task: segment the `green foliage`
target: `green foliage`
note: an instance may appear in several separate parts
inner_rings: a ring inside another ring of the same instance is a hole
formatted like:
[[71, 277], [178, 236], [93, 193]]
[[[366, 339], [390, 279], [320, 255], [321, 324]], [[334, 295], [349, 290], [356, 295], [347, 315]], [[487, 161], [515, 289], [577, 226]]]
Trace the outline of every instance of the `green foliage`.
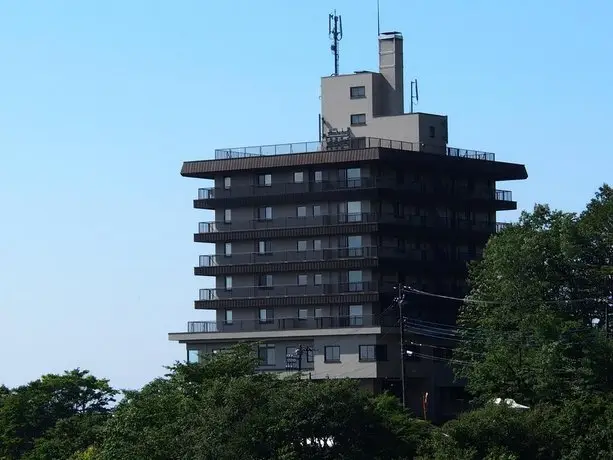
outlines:
[[6, 392], [0, 400], [0, 458], [8, 459], [30, 458], [28, 459], [67, 458], [79, 449], [83, 449], [99, 439], [100, 428], [106, 420], [106, 416], [117, 392], [109, 386], [108, 381], [95, 378], [86, 371], [77, 369], [60, 375], [48, 374], [28, 384]]
[[456, 375], [468, 378], [468, 388], [482, 401], [495, 397], [509, 397], [530, 405], [547, 402], [556, 403], [594, 393], [603, 394], [612, 390], [612, 381], [608, 376], [613, 370], [613, 346], [599, 330], [591, 327], [593, 317], [603, 318], [604, 306], [602, 300], [609, 294], [602, 275], [595, 272], [609, 269], [613, 258], [607, 259], [613, 247], [602, 242], [605, 234], [610, 231], [613, 217], [613, 192], [605, 185], [581, 216], [551, 210], [546, 206], [536, 206], [532, 213], [524, 213], [519, 222], [491, 239], [486, 248], [483, 260], [470, 267], [471, 301], [460, 310], [459, 323], [464, 329], [464, 337], [454, 356], [463, 363], [456, 366]]
[[[255, 374], [255, 367], [246, 367], [235, 363], [252, 363], [252, 350], [243, 345], [207, 360], [201, 365], [175, 365], [165, 379], [158, 379], [138, 392], [132, 392], [122, 401], [108, 426], [101, 452], [102, 459], [216, 459], [334, 459], [338, 458], [373, 459], [412, 458], [428, 425], [409, 418], [393, 398], [384, 395], [374, 399], [359, 390], [355, 382], [344, 380], [307, 381], [294, 378], [283, 380], [269, 374]], [[331, 446], [324, 441], [330, 438], [335, 439]], [[320, 440], [309, 443], [305, 440]]]

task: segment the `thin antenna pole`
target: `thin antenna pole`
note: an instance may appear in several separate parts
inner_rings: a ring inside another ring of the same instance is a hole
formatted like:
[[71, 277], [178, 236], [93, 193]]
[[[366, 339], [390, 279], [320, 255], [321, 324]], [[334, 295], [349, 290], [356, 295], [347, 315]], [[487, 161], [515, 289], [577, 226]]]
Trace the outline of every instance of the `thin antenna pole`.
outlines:
[[377, 0], [377, 34], [379, 37], [380, 33], [380, 2], [381, 1]]
[[341, 16], [336, 14], [336, 10], [331, 14], [329, 16], [329, 36], [333, 43], [331, 46], [331, 49], [334, 56], [334, 75], [339, 75], [339, 43], [343, 36], [342, 20]]

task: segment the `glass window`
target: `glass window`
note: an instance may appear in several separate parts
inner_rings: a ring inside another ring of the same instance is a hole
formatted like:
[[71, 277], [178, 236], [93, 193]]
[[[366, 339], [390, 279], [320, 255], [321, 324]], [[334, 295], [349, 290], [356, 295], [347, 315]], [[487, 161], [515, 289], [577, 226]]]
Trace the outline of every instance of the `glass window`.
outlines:
[[274, 319], [274, 313], [272, 309], [262, 308], [263, 309], [259, 309], [259, 321], [262, 322], [272, 322]]
[[305, 240], [301, 240], [297, 242], [297, 251], [306, 251], [307, 249], [307, 241]]
[[295, 172], [294, 175], [294, 183], [303, 183], [304, 181], [304, 173], [302, 172]]
[[233, 313], [231, 309], [226, 309], [225, 312], [225, 323], [228, 324], [232, 324], [233, 320]]
[[365, 125], [366, 123], [366, 114], [362, 113], [363, 114], [351, 114], [350, 119], [351, 126], [352, 125]]
[[349, 292], [359, 292], [364, 290], [363, 281], [363, 274], [361, 270], [356, 270], [354, 271], [349, 271], [348, 275], [349, 285]]
[[232, 290], [232, 276], [226, 276], [225, 279], [225, 290]]
[[366, 97], [365, 90], [365, 86], [353, 86], [355, 87], [350, 87], [350, 98], [353, 99], [364, 98]]
[[258, 219], [261, 220], [272, 220], [272, 207], [262, 207], [258, 208]]
[[361, 201], [351, 201], [347, 203], [347, 208], [348, 220], [351, 222], [360, 222], [362, 219], [362, 205]]
[[224, 177], [224, 189], [226, 189], [226, 190], [231, 188], [231, 177]]
[[191, 364], [200, 362], [199, 361], [199, 350], [189, 349], [191, 350], [187, 350], [187, 362]]
[[314, 205], [313, 208], [313, 216], [321, 216], [321, 206], [319, 205]]
[[258, 253], [261, 254], [266, 254], [271, 252], [271, 242], [269, 241], [261, 240], [263, 241], [258, 241]]
[[360, 248], [363, 246], [362, 241], [362, 236], [360, 235], [353, 235], [347, 237], [347, 244], [349, 248]]
[[297, 209], [297, 217], [306, 217], [307, 213], [306, 212], [306, 206], [298, 206]]
[[273, 283], [272, 275], [268, 274], [266, 275], [261, 275], [258, 280], [258, 283], [259, 287], [272, 287], [272, 281]]
[[299, 309], [298, 312], [298, 318], [302, 320], [303, 320], [307, 319], [308, 315], [308, 310], [306, 309]]
[[263, 186], [270, 187], [272, 183], [272, 179], [271, 174], [262, 174], [258, 176], [258, 184], [259, 186]]
[[305, 286], [303, 285], [307, 285], [308, 281], [308, 276], [305, 274], [301, 274], [299, 275], [298, 276], [298, 285]]
[[264, 345], [259, 345], [258, 354], [262, 365], [273, 366], [276, 364], [275, 355], [275, 344], [262, 344]]
[[324, 361], [327, 362], [340, 362], [340, 346], [325, 346], [324, 349]]
[[314, 180], [316, 183], [320, 183], [323, 182], [323, 172], [321, 171], [315, 171], [314, 174]]
[[224, 222], [226, 223], [230, 223], [232, 218], [232, 216], [231, 209], [225, 209], [224, 212]]
[[349, 313], [350, 321], [351, 325], [356, 326], [362, 326], [363, 324], [363, 306], [361, 305], [350, 305], [349, 308]]
[[227, 241], [224, 245], [224, 255], [227, 256], [231, 256], [232, 254], [232, 243], [228, 242]]
[[361, 185], [361, 169], [359, 168], [349, 168], [346, 170], [346, 174], [347, 186], [350, 187], [360, 187]]
[[314, 284], [317, 285], [322, 285], [323, 283], [323, 278], [322, 274], [315, 274], [314, 277]]
[[322, 241], [320, 240], [314, 240], [313, 243], [313, 249], [316, 251], [320, 251], [322, 248]]
[[323, 309], [321, 308], [315, 308], [314, 313], [315, 318], [319, 318], [323, 317]]

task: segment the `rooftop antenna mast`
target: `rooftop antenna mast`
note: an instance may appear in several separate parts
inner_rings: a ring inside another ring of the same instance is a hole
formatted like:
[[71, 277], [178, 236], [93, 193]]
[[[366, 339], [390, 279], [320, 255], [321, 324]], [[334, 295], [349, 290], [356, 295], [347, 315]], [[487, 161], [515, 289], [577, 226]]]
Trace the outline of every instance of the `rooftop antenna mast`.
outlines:
[[334, 55], [334, 75], [339, 75], [339, 43], [343, 36], [342, 20], [341, 16], [336, 14], [336, 10], [333, 11], [335, 12], [329, 15], [329, 36], [333, 43], [331, 46], [331, 49]]
[[380, 34], [380, 2], [381, 1], [377, 0], [377, 36], [381, 35]]
[[417, 79], [415, 79], [411, 81], [411, 86], [410, 107], [410, 113], [414, 113], [414, 105], [418, 105], [419, 99], [418, 86]]

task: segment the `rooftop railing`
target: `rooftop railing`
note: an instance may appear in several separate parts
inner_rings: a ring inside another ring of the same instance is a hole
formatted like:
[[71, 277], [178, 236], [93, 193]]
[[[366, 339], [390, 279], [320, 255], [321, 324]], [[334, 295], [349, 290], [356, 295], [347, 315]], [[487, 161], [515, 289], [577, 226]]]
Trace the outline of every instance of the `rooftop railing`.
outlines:
[[299, 318], [297, 317], [287, 318], [279, 318], [263, 320], [206, 321], [196, 321], [188, 322], [187, 329], [187, 333], [221, 333], [244, 332], [274, 331], [337, 328], [354, 328], [387, 326], [391, 327], [395, 325], [396, 319], [391, 316], [371, 315], [363, 316], [312, 317]]
[[377, 283], [373, 281], [368, 282], [355, 282], [331, 284], [311, 285], [273, 285], [265, 286], [233, 287], [230, 289], [221, 288], [207, 289], [199, 289], [199, 301], [211, 301], [227, 299], [247, 298], [283, 297], [290, 296], [325, 295], [348, 293], [373, 292], [377, 292]]
[[215, 159], [231, 159], [264, 156], [281, 155], [357, 149], [381, 147], [399, 150], [419, 152], [490, 161], [495, 161], [495, 153], [440, 146], [421, 143], [384, 139], [371, 137], [356, 137], [341, 143], [335, 141], [333, 149], [325, 141], [321, 142], [317, 141], [267, 145], [233, 148], [215, 149]]

